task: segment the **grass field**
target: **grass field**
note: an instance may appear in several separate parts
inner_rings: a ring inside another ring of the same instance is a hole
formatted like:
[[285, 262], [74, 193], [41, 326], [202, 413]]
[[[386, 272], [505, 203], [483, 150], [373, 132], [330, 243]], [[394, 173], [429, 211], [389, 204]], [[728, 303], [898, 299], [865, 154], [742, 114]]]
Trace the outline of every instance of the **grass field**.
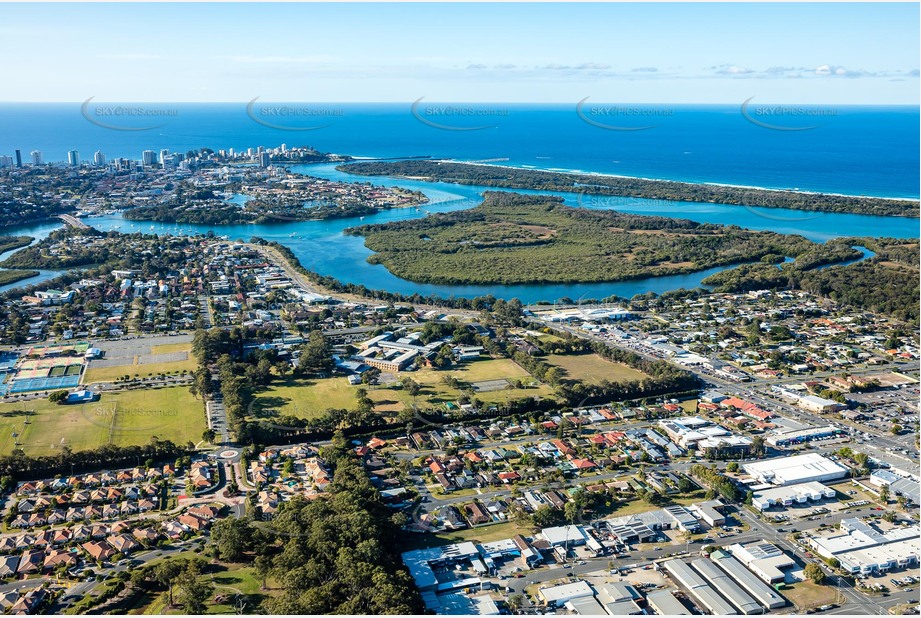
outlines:
[[565, 372], [566, 378], [577, 380], [587, 383], [598, 384], [603, 380], [611, 382], [634, 380], [642, 380], [648, 376], [639, 371], [625, 365], [608, 361], [597, 354], [567, 355], [554, 355], [546, 356], [547, 363], [560, 368]]
[[837, 598], [837, 590], [834, 586], [824, 585], [819, 585], [807, 580], [786, 586], [779, 592], [784, 596], [799, 609], [813, 608], [822, 605], [835, 603]]
[[306, 419], [318, 417], [327, 409], [351, 409], [357, 406], [356, 390], [360, 387], [350, 385], [345, 377], [337, 377], [313, 380], [301, 378], [289, 378], [270, 387], [264, 391], [260, 392], [253, 409], [257, 416], [264, 414], [273, 409], [282, 415], [289, 415]]
[[179, 343], [163, 344], [151, 346], [150, 353], [153, 354], [163, 354], [181, 352], [191, 352], [191, 345], [190, 341], [185, 343]]
[[[108, 367], [92, 368], [92, 364], [85, 372], [83, 382], [86, 384], [104, 382], [112, 382], [125, 375], [134, 377], [136, 373], [140, 377], [149, 377], [161, 373], [173, 373], [185, 371], [194, 372], [197, 367], [197, 362], [191, 354], [186, 360], [171, 362], [144, 364], [139, 364], [136, 356], [133, 363], [114, 367]], [[170, 344], [174, 345], [185, 345], [183, 344]]]
[[[504, 378], [519, 379], [526, 383], [534, 380], [527, 372], [509, 359], [490, 359], [468, 363], [446, 371], [430, 369], [398, 373], [397, 378], [409, 377], [421, 385], [422, 389], [415, 401], [399, 384], [388, 386], [350, 385], [343, 376], [314, 380], [299, 378], [289, 378], [260, 393], [253, 408], [256, 416], [264, 415], [269, 409], [283, 415], [292, 415], [303, 419], [315, 418], [330, 408], [354, 409], [357, 404], [356, 390], [365, 387], [370, 399], [374, 402], [376, 411], [385, 414], [395, 413], [414, 403], [421, 407], [435, 406], [447, 402], [454, 401], [461, 395], [460, 391], [443, 383], [444, 376], [450, 376], [466, 383], [479, 382]], [[509, 389], [479, 393], [475, 396], [486, 404], [496, 403], [531, 396], [549, 397], [553, 395], [552, 388], [536, 382], [534, 387]]]
[[[461, 395], [460, 391], [443, 383], [443, 377], [449, 376], [466, 383], [481, 382], [500, 379], [516, 379], [528, 384], [533, 382], [534, 386], [526, 388], [518, 388], [476, 393], [474, 397], [487, 404], [499, 403], [514, 399], [537, 396], [544, 398], [554, 396], [551, 387], [538, 383], [521, 367], [509, 359], [490, 359], [470, 362], [448, 370], [423, 369], [415, 372], [401, 373], [400, 378], [407, 376], [422, 386], [422, 392], [416, 399], [415, 404], [421, 406], [436, 406], [442, 403], [454, 401]], [[376, 387], [369, 390], [369, 397], [375, 402], [377, 410], [384, 412], [395, 412], [400, 410], [406, 405], [413, 405], [413, 400], [402, 388], [388, 387]]]
[[153, 436], [178, 443], [199, 442], [206, 425], [202, 403], [191, 396], [185, 386], [159, 389], [149, 389], [103, 394], [98, 401], [82, 405], [53, 405], [45, 399], [38, 399], [27, 402], [0, 404], [0, 454], [7, 455], [15, 448], [15, 441], [29, 455], [54, 455], [64, 445], [75, 451], [95, 448], [104, 444], [123, 446], [147, 444]]

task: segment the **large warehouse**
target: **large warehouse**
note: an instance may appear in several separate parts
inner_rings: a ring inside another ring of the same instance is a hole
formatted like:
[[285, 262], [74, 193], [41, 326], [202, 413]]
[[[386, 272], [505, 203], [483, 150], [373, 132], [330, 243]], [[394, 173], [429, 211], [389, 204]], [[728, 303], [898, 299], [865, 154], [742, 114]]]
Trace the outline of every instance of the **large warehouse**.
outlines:
[[844, 478], [849, 473], [847, 468], [816, 453], [812, 453], [790, 457], [784, 457], [747, 463], [743, 465], [744, 472], [762, 482], [779, 486], [806, 483], [813, 481], [822, 482]]

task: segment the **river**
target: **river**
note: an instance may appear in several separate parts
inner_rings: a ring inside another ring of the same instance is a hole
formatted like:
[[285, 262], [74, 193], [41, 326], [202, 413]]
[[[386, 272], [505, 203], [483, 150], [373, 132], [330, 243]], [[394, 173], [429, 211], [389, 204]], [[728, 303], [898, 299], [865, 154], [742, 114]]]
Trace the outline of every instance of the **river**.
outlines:
[[[393, 209], [361, 218], [251, 225], [218, 226], [127, 221], [118, 214], [85, 219], [88, 224], [103, 231], [135, 232], [179, 235], [213, 233], [244, 241], [257, 236], [289, 246], [306, 268], [342, 281], [409, 295], [414, 294], [465, 297], [488, 295], [506, 299], [517, 297], [523, 302], [554, 301], [566, 297], [573, 299], [599, 299], [614, 295], [628, 298], [646, 292], [662, 293], [682, 288], [698, 288], [706, 277], [725, 268], [718, 267], [694, 273], [609, 283], [494, 285], [440, 285], [411, 282], [394, 276], [384, 266], [368, 264], [367, 258], [372, 252], [363, 246], [363, 238], [343, 235], [343, 229], [361, 224], [380, 223], [423, 217], [428, 213], [445, 212], [473, 207], [480, 202], [480, 194], [492, 188], [383, 177], [361, 177], [337, 171], [334, 164], [293, 166], [291, 171], [334, 180], [370, 182], [423, 191], [431, 201], [418, 208]], [[630, 198], [619, 198], [521, 190], [517, 192], [561, 196], [568, 205], [599, 209], [615, 209], [632, 213], [686, 218], [705, 223], [732, 224], [751, 229], [802, 235], [818, 243], [839, 236], [863, 236], [913, 238], [918, 237], [918, 219], [775, 209]], [[5, 232], [43, 237], [61, 225], [44, 224], [36, 227], [24, 226]], [[15, 287], [38, 282], [43, 275], [5, 287]]]

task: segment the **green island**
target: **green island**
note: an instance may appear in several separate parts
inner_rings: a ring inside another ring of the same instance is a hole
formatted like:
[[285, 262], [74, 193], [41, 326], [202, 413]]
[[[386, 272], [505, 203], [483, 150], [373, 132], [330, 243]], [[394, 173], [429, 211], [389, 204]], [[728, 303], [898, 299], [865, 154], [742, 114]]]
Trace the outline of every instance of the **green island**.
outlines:
[[10, 284], [39, 275], [39, 272], [35, 270], [28, 270], [14, 269], [12, 270], [0, 270], [0, 286]]
[[468, 210], [432, 215], [422, 219], [348, 228], [345, 233], [364, 237], [366, 246], [375, 252], [368, 261], [385, 265], [393, 274], [412, 281], [442, 284], [494, 284], [588, 282], [606, 282], [695, 272], [713, 267], [760, 261], [771, 265], [783, 262], [785, 256], [795, 258], [810, 267], [860, 258], [861, 253], [845, 242], [814, 243], [801, 236], [746, 230], [738, 227], [698, 223], [694, 221], [574, 208], [563, 205], [559, 197], [531, 196], [502, 192], [486, 192], [483, 204]]
[[912, 200], [879, 198], [767, 189], [589, 174], [565, 173], [490, 165], [431, 160], [389, 161], [359, 162], [336, 166], [338, 170], [354, 174], [370, 176], [389, 176], [490, 187], [579, 193], [588, 196], [614, 196], [686, 202], [715, 203], [770, 208], [783, 208], [812, 211], [840, 212], [886, 216], [918, 217], [920, 203]]

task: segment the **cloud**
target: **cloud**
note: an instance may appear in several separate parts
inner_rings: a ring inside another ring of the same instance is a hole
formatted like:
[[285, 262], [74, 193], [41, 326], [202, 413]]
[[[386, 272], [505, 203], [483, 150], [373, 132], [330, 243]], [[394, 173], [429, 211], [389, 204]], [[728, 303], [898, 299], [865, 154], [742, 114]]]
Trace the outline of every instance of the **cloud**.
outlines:
[[639, 67], [631, 69], [631, 72], [636, 73], [657, 73], [658, 69], [654, 67]]
[[752, 74], [756, 72], [751, 69], [746, 68], [735, 65], [723, 65], [715, 70], [717, 74], [730, 75], [743, 75]]

